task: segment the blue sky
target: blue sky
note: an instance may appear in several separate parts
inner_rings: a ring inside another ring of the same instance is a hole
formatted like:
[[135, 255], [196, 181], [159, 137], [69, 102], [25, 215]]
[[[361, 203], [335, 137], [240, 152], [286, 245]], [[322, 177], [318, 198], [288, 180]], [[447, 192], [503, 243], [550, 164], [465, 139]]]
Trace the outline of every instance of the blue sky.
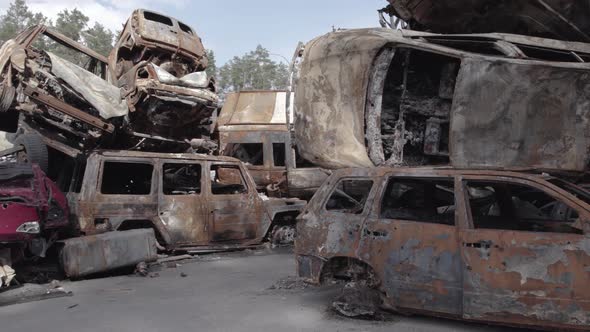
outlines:
[[[337, 28], [350, 28], [378, 26], [377, 10], [385, 5], [386, 0], [310, 0], [290, 1], [257, 0], [253, 1], [217, 1], [207, 5], [203, 5], [204, 15], [186, 13], [181, 11], [173, 14], [195, 28], [200, 33], [205, 47], [215, 50], [218, 62], [223, 63], [235, 55], [240, 55], [254, 49], [259, 43], [273, 53], [280, 54], [290, 60], [298, 41], [308, 41], [315, 37], [331, 31], [333, 26]], [[273, 59], [283, 61], [279, 56]]]
[[[294, 1], [260, 0], [241, 1], [237, 0], [222, 0], [212, 1], [196, 0], [192, 1], [186, 0], [27, 0], [28, 6], [34, 11], [40, 11], [54, 20], [58, 12], [65, 8], [78, 8], [90, 17], [91, 22], [99, 21], [113, 30], [119, 29], [134, 8], [140, 7], [157, 11], [175, 17], [193, 27], [201, 37], [206, 48], [215, 50], [218, 66], [235, 55], [241, 55], [255, 48], [260, 43], [272, 53], [281, 54], [289, 60], [298, 41], [306, 41], [332, 30], [332, 26], [339, 28], [352, 28], [378, 26], [377, 10], [387, 4], [387, 0], [304, 0]], [[0, 11], [4, 12], [12, 0], [0, 0]], [[284, 61], [276, 55], [273, 60]]]

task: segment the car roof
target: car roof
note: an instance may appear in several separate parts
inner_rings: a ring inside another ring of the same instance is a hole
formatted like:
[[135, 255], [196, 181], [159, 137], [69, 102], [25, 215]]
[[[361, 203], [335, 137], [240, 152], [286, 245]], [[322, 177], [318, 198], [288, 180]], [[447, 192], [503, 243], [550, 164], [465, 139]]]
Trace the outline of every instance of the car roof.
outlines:
[[464, 175], [465, 176], [485, 176], [508, 177], [532, 180], [548, 180], [553, 178], [550, 174], [537, 170], [508, 170], [486, 169], [463, 169], [444, 166], [437, 167], [429, 166], [416, 166], [414, 167], [386, 167], [364, 168], [347, 168], [336, 170], [332, 173], [337, 177], [355, 176], [366, 176], [371, 177], [389, 175], [397, 175], [423, 177], [450, 176]]
[[226, 156], [216, 156], [203, 154], [193, 153], [168, 153], [148, 152], [140, 151], [118, 150], [98, 150], [90, 153], [107, 157], [137, 158], [156, 159], [180, 159], [201, 160], [231, 162], [237, 163], [241, 163], [241, 161], [235, 158]]

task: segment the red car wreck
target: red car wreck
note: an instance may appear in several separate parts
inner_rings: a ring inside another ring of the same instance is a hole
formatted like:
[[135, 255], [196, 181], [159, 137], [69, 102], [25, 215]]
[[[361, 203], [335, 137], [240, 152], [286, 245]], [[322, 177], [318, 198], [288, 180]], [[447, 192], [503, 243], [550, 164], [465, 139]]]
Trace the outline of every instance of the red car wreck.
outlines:
[[65, 231], [69, 226], [69, 213], [66, 197], [58, 188], [41, 170], [36, 164], [0, 164], [0, 261], [0, 265], [11, 265], [11, 261], [17, 261], [27, 257], [44, 257], [47, 249], [58, 239], [59, 231]]
[[377, 304], [403, 312], [414, 312], [467, 320], [507, 325], [582, 330], [590, 328], [590, 192], [563, 180], [549, 176], [502, 171], [462, 170], [426, 167], [399, 168], [345, 169], [335, 171], [314, 196], [298, 219], [295, 249], [299, 276], [312, 283], [323, 283], [330, 280], [349, 280], [371, 292], [377, 291], [383, 302]]

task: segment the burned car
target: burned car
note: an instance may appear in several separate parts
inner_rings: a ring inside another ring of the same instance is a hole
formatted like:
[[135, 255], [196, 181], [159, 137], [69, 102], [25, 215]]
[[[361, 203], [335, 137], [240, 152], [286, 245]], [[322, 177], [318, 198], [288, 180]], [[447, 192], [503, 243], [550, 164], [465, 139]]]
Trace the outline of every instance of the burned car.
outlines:
[[[0, 50], [0, 66], [2, 70], [2, 99], [0, 110], [3, 131], [14, 132], [18, 129], [36, 133], [42, 137], [45, 144], [68, 155], [74, 154], [81, 149], [102, 144], [114, 139], [115, 127], [122, 124], [122, 118], [127, 114], [128, 109], [117, 88], [107, 81], [107, 58], [77, 43], [51, 28], [39, 25], [27, 29], [14, 38], [3, 44]], [[43, 50], [50, 43], [54, 49], [85, 64], [83, 68], [56, 55], [52, 52]], [[25, 146], [26, 148], [39, 149], [39, 146]], [[48, 159], [45, 154], [41, 159]]]
[[216, 123], [220, 154], [237, 158], [246, 164], [248, 171], [255, 181], [259, 191], [275, 196], [298, 197], [304, 199], [310, 198], [328, 176], [329, 172], [313, 165], [299, 156], [297, 148], [293, 148], [289, 126], [293, 121], [291, 112], [288, 120], [287, 101], [287, 91], [261, 90], [263, 91], [244, 91], [227, 94], [225, 103], [219, 114]]
[[279, 244], [293, 241], [294, 232], [294, 219], [305, 204], [303, 200], [269, 198], [257, 193], [255, 184], [242, 163], [238, 159], [197, 154], [179, 154], [130, 151], [95, 151], [78, 163], [67, 195], [73, 216], [78, 220], [81, 232], [87, 236], [114, 230], [126, 230], [142, 228], [153, 228], [161, 250], [171, 250], [195, 252], [245, 247], [258, 244], [267, 239]]
[[208, 77], [205, 71], [208, 61], [201, 39], [191, 27], [170, 17], [151, 11], [136, 9], [126, 23], [109, 57], [109, 70], [113, 83], [121, 88], [122, 94], [126, 99], [130, 110], [129, 116], [131, 121], [142, 125], [137, 130], [154, 135], [178, 139], [203, 137], [210, 135], [211, 116], [218, 106], [218, 98], [215, 92], [215, 82], [213, 78]]
[[0, 163], [0, 261], [0, 265], [10, 265], [24, 259], [35, 257], [45, 257], [46, 250], [61, 237], [72, 233], [73, 227], [69, 220], [69, 211], [65, 194], [43, 173], [39, 166], [34, 164]]
[[453, 35], [376, 28], [335, 31], [312, 40], [305, 46], [295, 87], [295, 137], [302, 157], [321, 167], [329, 168], [352, 167], [370, 167], [382, 165], [449, 165], [460, 167], [532, 168], [565, 171], [585, 171], [590, 160], [589, 120], [590, 82], [590, 44], [497, 33]]
[[[541, 173], [534, 174], [488, 170], [455, 170], [448, 168], [418, 167], [338, 169], [330, 176], [298, 218], [295, 250], [299, 277], [316, 284], [337, 280], [353, 281], [359, 287], [378, 292], [376, 299], [384, 307], [403, 312], [425, 313], [438, 316], [499, 324], [547, 328], [587, 330], [590, 325], [590, 289], [586, 286], [590, 276], [590, 192], [567, 181]], [[348, 309], [338, 303], [341, 310]]]

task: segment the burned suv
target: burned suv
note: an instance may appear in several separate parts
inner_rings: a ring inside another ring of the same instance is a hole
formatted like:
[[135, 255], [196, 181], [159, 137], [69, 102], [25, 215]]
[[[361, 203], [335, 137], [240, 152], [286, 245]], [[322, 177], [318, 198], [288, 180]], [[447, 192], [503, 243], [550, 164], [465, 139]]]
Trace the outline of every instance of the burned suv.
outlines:
[[563, 180], [546, 175], [484, 170], [454, 170], [442, 168], [371, 168], [336, 170], [315, 195], [298, 219], [296, 245], [298, 275], [311, 283], [321, 283], [330, 280], [355, 280], [357, 285], [379, 291], [385, 306], [399, 311], [428, 313], [439, 316], [501, 324], [587, 330], [590, 325], [590, 289], [587, 284], [590, 277], [590, 192]]
[[171, 154], [130, 151], [100, 151], [92, 153], [77, 165], [68, 195], [72, 213], [79, 222], [81, 232], [88, 235], [115, 230], [126, 230], [140, 228], [153, 228], [161, 249], [195, 252], [220, 249], [237, 248], [258, 244], [267, 239], [280, 243], [293, 241], [295, 218], [306, 202], [296, 199], [272, 199], [257, 193], [255, 184], [242, 163], [235, 158], [210, 156], [195, 154]]

